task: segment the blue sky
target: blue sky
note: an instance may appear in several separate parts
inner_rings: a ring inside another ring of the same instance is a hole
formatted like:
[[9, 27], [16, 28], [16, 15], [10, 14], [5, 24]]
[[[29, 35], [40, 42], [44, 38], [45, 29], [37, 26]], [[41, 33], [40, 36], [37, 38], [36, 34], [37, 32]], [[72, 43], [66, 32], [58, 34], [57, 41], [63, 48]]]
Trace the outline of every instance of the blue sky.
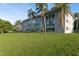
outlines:
[[[21, 19], [19, 20], [23, 20], [27, 18], [28, 18], [27, 15], [28, 14], [27, 10], [31, 8], [34, 10], [36, 9], [35, 4], [33, 3], [12, 3], [14, 4], [10, 3], [0, 3], [0, 19], [7, 20], [11, 22], [13, 24], [16, 22], [14, 21]], [[71, 3], [73, 4], [70, 4], [71, 10], [74, 14], [74, 12], [79, 12], [79, 6], [78, 8], [79, 4], [75, 3]], [[52, 4], [48, 4], [48, 8], [51, 9], [51, 7], [55, 6]]]

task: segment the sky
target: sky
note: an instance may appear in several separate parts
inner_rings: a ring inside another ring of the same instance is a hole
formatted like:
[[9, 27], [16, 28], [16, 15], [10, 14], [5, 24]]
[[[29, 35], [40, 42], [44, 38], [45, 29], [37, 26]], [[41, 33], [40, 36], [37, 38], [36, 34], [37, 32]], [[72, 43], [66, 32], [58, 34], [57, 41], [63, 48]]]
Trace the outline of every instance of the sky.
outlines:
[[[35, 11], [36, 8], [35, 5], [36, 7], [35, 3], [0, 3], [0, 19], [7, 20], [11, 22], [13, 25], [16, 21], [17, 20], [21, 20], [22, 21], [28, 18], [27, 14], [29, 13], [27, 11], [31, 8]], [[77, 12], [79, 12], [79, 4], [77, 3], [74, 3], [70, 4], [71, 11], [74, 13]], [[51, 9], [54, 5], [55, 4], [48, 3], [48, 8]]]

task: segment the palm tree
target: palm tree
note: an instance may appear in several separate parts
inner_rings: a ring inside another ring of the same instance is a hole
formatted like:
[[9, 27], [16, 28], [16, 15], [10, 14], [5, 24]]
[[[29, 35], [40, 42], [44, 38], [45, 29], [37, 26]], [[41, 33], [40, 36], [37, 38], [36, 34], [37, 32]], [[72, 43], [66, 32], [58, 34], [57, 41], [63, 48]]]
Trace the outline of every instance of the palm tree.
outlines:
[[35, 11], [34, 11], [31, 9], [29, 9], [28, 12], [28, 16], [31, 20], [32, 26], [32, 31], [34, 31], [34, 27], [33, 20], [34, 19], [36, 15]]
[[36, 3], [36, 10], [38, 10], [37, 14], [38, 13], [42, 12], [41, 13], [41, 18], [43, 18], [43, 22], [44, 24], [43, 25], [45, 33], [46, 33], [46, 24], [45, 13], [47, 12], [48, 8], [47, 3]]
[[[60, 10], [59, 13], [60, 11], [59, 15], [59, 19], [60, 25], [59, 24], [58, 28], [61, 24], [63, 28], [64, 26], [64, 21], [65, 15], [68, 15], [68, 12], [66, 12], [70, 10], [69, 4], [67, 3], [56, 3], [55, 5], [55, 9], [56, 8]], [[59, 28], [58, 29], [59, 31]]]

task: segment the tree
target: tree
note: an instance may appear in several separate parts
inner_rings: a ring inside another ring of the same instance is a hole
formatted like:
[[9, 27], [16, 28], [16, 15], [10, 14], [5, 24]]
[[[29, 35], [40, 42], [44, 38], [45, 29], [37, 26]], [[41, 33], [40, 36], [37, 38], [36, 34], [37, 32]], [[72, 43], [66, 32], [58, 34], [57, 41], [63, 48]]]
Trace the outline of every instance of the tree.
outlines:
[[8, 21], [7, 21], [0, 19], [0, 31], [1, 33], [5, 32], [12, 31], [12, 24]]
[[79, 12], [75, 12], [77, 13], [74, 13], [74, 17], [79, 17]]
[[[61, 10], [59, 11], [60, 13], [59, 13], [59, 21], [61, 26], [62, 25], [62, 27], [64, 27], [64, 18], [65, 18], [65, 15], [68, 15], [68, 12], [67, 11], [70, 11], [70, 8], [68, 3], [57, 3], [55, 4], [55, 8]], [[58, 27], [60, 27], [58, 26]], [[58, 29], [59, 29], [59, 28]]]
[[31, 20], [32, 26], [32, 31], [34, 31], [34, 27], [33, 20], [35, 18], [36, 14], [36, 12], [31, 9], [29, 9], [28, 12], [28, 16]]
[[21, 24], [21, 20], [17, 20], [15, 23], [16, 26], [20, 24]]
[[14, 27], [15, 25], [15, 30], [18, 31], [21, 26], [21, 20], [18, 20], [16, 21]]
[[45, 14], [48, 10], [48, 8], [47, 3], [36, 3], [36, 10], [38, 10], [37, 13], [41, 13], [41, 18], [43, 18], [43, 21], [44, 25], [43, 25], [45, 33], [46, 33], [46, 23]]

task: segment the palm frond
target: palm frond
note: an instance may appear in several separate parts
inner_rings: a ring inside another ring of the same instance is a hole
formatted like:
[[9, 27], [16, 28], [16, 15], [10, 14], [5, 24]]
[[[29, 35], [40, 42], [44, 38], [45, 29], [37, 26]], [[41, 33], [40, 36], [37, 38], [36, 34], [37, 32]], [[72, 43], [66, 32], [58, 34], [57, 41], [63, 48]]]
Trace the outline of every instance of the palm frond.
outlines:
[[29, 9], [28, 12], [28, 17], [31, 18], [32, 17], [33, 19], [36, 15], [36, 12], [31, 9]]
[[48, 9], [48, 5], [45, 3], [36, 3], [36, 5], [37, 9], [36, 7], [37, 13], [44, 11], [42, 12], [46, 12]]

